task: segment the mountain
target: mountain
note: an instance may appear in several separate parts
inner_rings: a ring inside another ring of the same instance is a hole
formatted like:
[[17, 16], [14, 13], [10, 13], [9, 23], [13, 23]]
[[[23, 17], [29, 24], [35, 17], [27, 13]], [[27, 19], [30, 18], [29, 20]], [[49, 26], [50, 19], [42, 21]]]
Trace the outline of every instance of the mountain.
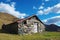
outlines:
[[46, 29], [46, 31], [60, 31], [60, 27], [54, 24], [49, 24], [51, 25], [45, 25]]
[[[18, 18], [12, 15], [9, 14], [7, 13], [2, 13], [0, 12], [0, 26], [3, 24], [9, 24], [9, 23], [12, 23], [14, 21], [18, 20]], [[1, 27], [0, 27], [1, 28]]]

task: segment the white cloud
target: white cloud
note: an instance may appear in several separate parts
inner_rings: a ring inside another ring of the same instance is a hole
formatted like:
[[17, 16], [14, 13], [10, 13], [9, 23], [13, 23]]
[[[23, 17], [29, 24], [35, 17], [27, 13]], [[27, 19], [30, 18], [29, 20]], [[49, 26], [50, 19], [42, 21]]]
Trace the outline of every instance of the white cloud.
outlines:
[[47, 2], [51, 0], [41, 0]]
[[60, 9], [59, 11], [56, 12], [59, 13], [60, 13]]
[[37, 9], [34, 5], [33, 8], [33, 9]]
[[56, 23], [55, 24], [59, 26], [60, 26], [60, 22]]
[[37, 15], [40, 15], [38, 14], [42, 15], [43, 13], [43, 11], [41, 10], [39, 10]]
[[40, 9], [43, 9], [44, 7], [42, 5], [38, 8]]
[[45, 20], [42, 21], [46, 24], [55, 24], [60, 22], [60, 16], [55, 16], [50, 18], [49, 18]]
[[42, 14], [47, 14], [51, 12], [51, 8], [49, 7], [46, 9], [40, 10], [36, 13], [39, 15], [39, 14], [42, 15], [40, 14], [44, 15]]
[[27, 15], [25, 13], [21, 13], [21, 12], [15, 10], [16, 8], [15, 7], [15, 3], [10, 4], [12, 5], [1, 2], [0, 5], [0, 12], [4, 12], [10, 14], [19, 18], [23, 18]]
[[43, 14], [55, 13], [60, 13], [60, 3], [59, 3], [55, 5], [54, 6], [45, 8], [46, 9], [40, 10], [36, 13], [39, 14], [42, 12], [39, 13], [39, 11], [42, 11]]
[[11, 2], [11, 6], [14, 7], [15, 6], [15, 2]]
[[50, 0], [45, 0], [46, 2]]
[[45, 3], [42, 3], [43, 6]]
[[58, 3], [58, 4], [53, 7], [60, 7], [60, 3]]

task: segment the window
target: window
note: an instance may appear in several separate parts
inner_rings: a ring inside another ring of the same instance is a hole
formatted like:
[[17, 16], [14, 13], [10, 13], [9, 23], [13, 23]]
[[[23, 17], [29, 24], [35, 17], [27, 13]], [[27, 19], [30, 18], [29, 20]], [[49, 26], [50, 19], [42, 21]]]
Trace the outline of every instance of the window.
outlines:
[[25, 24], [27, 24], [25, 20], [24, 23]]

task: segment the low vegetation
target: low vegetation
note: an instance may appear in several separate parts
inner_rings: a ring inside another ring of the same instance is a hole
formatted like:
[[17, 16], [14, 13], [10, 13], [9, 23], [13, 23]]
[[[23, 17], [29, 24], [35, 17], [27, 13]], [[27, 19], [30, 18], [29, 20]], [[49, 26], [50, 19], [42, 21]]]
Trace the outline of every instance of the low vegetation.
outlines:
[[38, 33], [30, 35], [20, 35], [12, 34], [0, 33], [0, 40], [60, 40], [60, 32], [45, 32], [43, 33]]

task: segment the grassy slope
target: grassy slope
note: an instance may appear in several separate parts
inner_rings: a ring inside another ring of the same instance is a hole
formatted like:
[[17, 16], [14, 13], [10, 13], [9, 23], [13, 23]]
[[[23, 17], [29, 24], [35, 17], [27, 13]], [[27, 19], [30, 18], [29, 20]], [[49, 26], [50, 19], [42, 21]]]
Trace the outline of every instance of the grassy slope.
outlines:
[[18, 35], [8, 34], [0, 33], [0, 40], [60, 40], [60, 32], [43, 32], [45, 33], [40, 34], [42, 33], [38, 34], [29, 35], [25, 35], [21, 36], [23, 35]]
[[3, 23], [7, 24], [11, 23], [15, 18], [15, 20], [19, 19], [11, 15], [6, 13], [1, 13], [0, 11], [0, 28], [1, 30], [1, 26]]

